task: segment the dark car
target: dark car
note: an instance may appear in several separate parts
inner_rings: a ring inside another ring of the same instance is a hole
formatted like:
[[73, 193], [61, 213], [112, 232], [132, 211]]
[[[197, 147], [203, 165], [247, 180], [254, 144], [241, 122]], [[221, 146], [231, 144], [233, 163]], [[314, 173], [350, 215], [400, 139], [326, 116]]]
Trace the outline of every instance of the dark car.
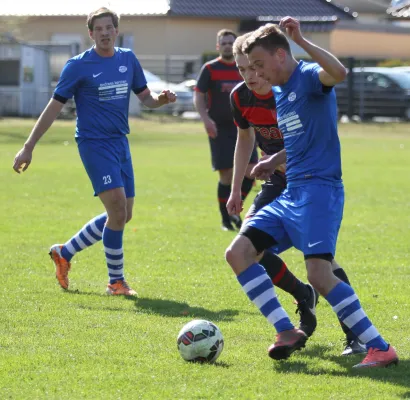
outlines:
[[[368, 120], [374, 117], [381, 117], [400, 118], [410, 121], [410, 74], [390, 68], [380, 67], [366, 67], [364, 68], [353, 68], [353, 115], [357, 115], [363, 120]], [[336, 85], [336, 89], [338, 106], [338, 112], [339, 116], [348, 114], [348, 78], [340, 84]]]

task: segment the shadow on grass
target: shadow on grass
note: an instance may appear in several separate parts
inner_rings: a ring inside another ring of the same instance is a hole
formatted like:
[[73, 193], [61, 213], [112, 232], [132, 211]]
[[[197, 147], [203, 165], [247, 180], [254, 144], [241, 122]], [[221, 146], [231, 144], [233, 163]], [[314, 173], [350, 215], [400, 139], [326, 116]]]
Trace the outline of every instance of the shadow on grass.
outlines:
[[129, 297], [128, 299], [135, 299], [135, 304], [138, 312], [140, 312], [156, 314], [168, 317], [187, 317], [210, 320], [215, 322], [218, 321], [232, 321], [239, 313], [237, 310], [225, 309], [218, 311], [213, 311], [200, 307], [191, 307], [188, 303], [162, 299], [140, 298], [133, 298]]
[[[356, 378], [360, 377], [392, 384], [406, 388], [410, 388], [410, 360], [406, 359], [399, 360], [398, 366], [393, 366], [386, 368], [374, 368], [354, 369], [352, 366], [358, 363], [364, 358], [365, 354], [349, 356], [338, 356], [330, 353], [334, 351], [333, 347], [316, 344], [296, 353], [312, 358], [333, 362], [343, 369], [343, 371], [330, 369], [318, 366], [317, 363], [301, 360], [291, 358], [285, 361], [275, 362], [273, 366], [274, 370], [279, 373], [289, 374], [290, 373], [310, 375], [314, 376], [321, 375], [325, 375]], [[410, 392], [403, 393], [401, 398], [410, 398]]]
[[[202, 307], [191, 307], [188, 303], [171, 300], [163, 299], [142, 298], [135, 296], [123, 296], [122, 298], [135, 302], [136, 311], [140, 313], [155, 314], [168, 317], [189, 317], [193, 319], [204, 319], [216, 322], [219, 321], [232, 321], [239, 313], [239, 311], [230, 309], [225, 309], [218, 311], [212, 311]], [[81, 291], [77, 289], [73, 290], [68, 289], [63, 292], [72, 295], [76, 295], [98, 297], [103, 297], [110, 298], [107, 294], [92, 292]], [[110, 311], [123, 311], [125, 310], [118, 307], [104, 307], [105, 310]], [[83, 305], [79, 305], [80, 308], [93, 310], [93, 306]]]
[[70, 289], [64, 290], [66, 289], [61, 289], [62, 292], [65, 293], [72, 295], [92, 296], [95, 297], [107, 297], [109, 296], [105, 293], [86, 291], [81, 291], [78, 289]]
[[210, 367], [208, 366], [219, 368], [230, 368], [231, 366], [232, 365], [225, 362], [217, 361], [213, 363], [201, 362], [194, 362], [195, 366], [199, 365], [200, 366], [205, 366]]

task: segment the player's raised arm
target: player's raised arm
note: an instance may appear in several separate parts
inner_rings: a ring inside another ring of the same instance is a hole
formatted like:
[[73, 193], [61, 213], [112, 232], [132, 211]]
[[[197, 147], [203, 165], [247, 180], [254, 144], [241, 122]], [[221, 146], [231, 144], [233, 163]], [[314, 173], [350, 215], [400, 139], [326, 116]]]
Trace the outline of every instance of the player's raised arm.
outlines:
[[13, 169], [18, 173], [23, 172], [29, 167], [32, 159], [32, 153], [36, 144], [47, 131], [60, 113], [64, 104], [53, 98], [51, 99], [38, 119], [22, 149], [16, 154], [13, 165]]
[[319, 72], [319, 78], [322, 84], [326, 86], [333, 86], [341, 82], [345, 79], [347, 73], [346, 69], [343, 65], [334, 55], [309, 41], [303, 37], [300, 28], [300, 24], [297, 19], [290, 17], [285, 17], [280, 22], [280, 27], [286, 30], [287, 35], [297, 44], [311, 56], [313, 60], [319, 64], [324, 69]]

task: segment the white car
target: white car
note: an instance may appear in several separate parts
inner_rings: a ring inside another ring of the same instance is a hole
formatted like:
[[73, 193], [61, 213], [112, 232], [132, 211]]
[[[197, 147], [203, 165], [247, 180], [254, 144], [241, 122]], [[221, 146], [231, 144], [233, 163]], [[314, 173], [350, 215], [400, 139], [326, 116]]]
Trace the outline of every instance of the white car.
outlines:
[[410, 73], [410, 66], [401, 66], [399, 67], [394, 67], [392, 68], [393, 70], [407, 73]]
[[143, 71], [147, 81], [147, 85], [149, 89], [159, 94], [163, 90], [167, 89], [173, 91], [177, 96], [176, 102], [162, 107], [157, 110], [160, 111], [164, 111], [170, 113], [174, 115], [180, 115], [185, 112], [194, 110], [193, 101], [193, 95], [192, 91], [183, 84], [176, 84], [164, 81], [161, 78], [147, 70], [143, 69]]

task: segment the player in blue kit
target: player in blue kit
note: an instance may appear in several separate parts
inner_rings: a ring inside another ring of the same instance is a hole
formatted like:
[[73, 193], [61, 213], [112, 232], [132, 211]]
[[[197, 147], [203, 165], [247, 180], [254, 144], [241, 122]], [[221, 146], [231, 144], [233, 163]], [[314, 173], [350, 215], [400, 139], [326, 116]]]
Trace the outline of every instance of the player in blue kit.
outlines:
[[111, 295], [136, 295], [135, 291], [129, 287], [124, 277], [123, 234], [125, 223], [131, 220], [135, 193], [133, 168], [127, 136], [129, 132], [128, 113], [131, 91], [133, 91], [144, 105], [150, 108], [156, 108], [176, 100], [175, 93], [165, 90], [158, 95], [149, 90], [141, 67], [134, 53], [129, 49], [115, 47], [115, 41], [118, 35], [119, 16], [108, 8], [100, 8], [88, 16], [87, 22], [90, 38], [96, 43], [93, 47], [69, 60], [63, 70], [53, 96], [38, 120], [24, 146], [16, 155], [13, 167], [16, 172], [24, 171], [29, 167], [35, 145], [56, 119], [66, 101], [74, 96], [77, 112], [77, 122], [75, 136], [81, 158], [94, 190], [104, 205], [106, 212], [89, 221], [80, 231], [64, 244], [53, 245], [50, 250], [50, 255], [55, 265], [57, 281], [64, 290], [69, 288], [68, 274], [70, 270], [72, 257], [78, 252], [102, 240], [106, 257], [109, 279], [106, 292]]
[[[267, 81], [256, 76], [256, 71], [242, 51], [243, 44], [252, 33], [250, 32], [237, 38], [233, 47], [234, 57], [240, 73], [244, 80], [233, 89], [230, 96], [232, 112], [235, 123], [238, 127], [238, 137], [235, 153], [232, 191], [227, 206], [227, 212], [236, 214], [242, 211], [243, 204], [240, 191], [242, 181], [255, 140], [266, 157], [282, 151], [284, 147], [282, 134], [278, 127], [275, 98], [272, 91], [272, 87]], [[312, 335], [317, 325], [316, 312], [317, 294], [310, 285], [306, 285], [294, 276], [285, 263], [279, 256], [267, 250], [259, 261], [266, 271], [275, 286], [291, 294], [298, 304], [297, 311], [300, 315], [300, 322], [299, 327], [308, 337]], [[273, 202], [286, 188], [285, 165], [281, 165], [262, 185], [261, 189], [247, 213], [241, 229], [244, 229], [249, 219], [265, 206]], [[351, 355], [366, 352], [366, 348], [341, 321], [341, 327], [346, 336], [344, 349], [341, 355]], [[350, 285], [350, 282], [344, 270], [336, 261], [332, 260], [333, 273], [340, 279]]]
[[257, 212], [227, 250], [226, 257], [244, 291], [278, 332], [276, 341], [268, 350], [269, 356], [275, 359], [286, 359], [294, 351], [304, 347], [307, 337], [304, 332], [295, 328], [277, 299], [272, 282], [263, 267], [255, 261], [257, 254], [274, 246], [278, 253], [292, 246], [303, 252], [306, 264], [309, 282], [329, 303], [340, 319], [367, 347], [368, 353], [364, 360], [355, 366], [360, 368], [386, 366], [399, 361], [395, 349], [384, 340], [365, 314], [353, 289], [333, 274], [331, 262], [334, 258], [338, 233], [342, 219], [344, 202], [339, 138], [337, 133], [336, 100], [333, 86], [345, 78], [346, 70], [336, 57], [306, 40], [301, 34], [299, 21], [287, 16], [280, 23], [292, 40], [307, 52], [316, 63], [297, 62], [293, 57], [288, 40], [277, 25], [269, 24], [257, 30], [247, 39], [242, 48], [259, 76], [272, 84], [276, 101], [278, 124], [284, 138], [285, 152], [280, 152], [261, 162], [254, 168], [253, 175], [263, 179], [269, 177], [278, 165], [287, 162], [287, 188], [277, 199]]

